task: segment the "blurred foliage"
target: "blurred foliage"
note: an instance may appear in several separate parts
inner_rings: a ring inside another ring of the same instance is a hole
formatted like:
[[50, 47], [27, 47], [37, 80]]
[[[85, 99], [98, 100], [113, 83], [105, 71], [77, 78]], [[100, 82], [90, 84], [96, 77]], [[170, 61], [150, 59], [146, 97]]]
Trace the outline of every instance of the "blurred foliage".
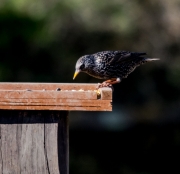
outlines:
[[[125, 50], [147, 52], [149, 57], [160, 57], [160, 61], [147, 64], [140, 67], [121, 83], [114, 86], [113, 102], [114, 111], [108, 114], [109, 119], [113, 113], [117, 127], [119, 126], [115, 119], [121, 121], [127, 118], [135, 123], [148, 124], [164, 124], [170, 122], [171, 126], [167, 126], [166, 133], [172, 129], [174, 122], [179, 123], [180, 107], [180, 34], [179, 30], [180, 26], [180, 2], [177, 0], [149, 0], [145, 1], [139, 0], [133, 1], [119, 0], [98, 0], [71, 0], [67, 1], [49, 0], [30, 1], [26, 0], [1, 0], [0, 5], [0, 81], [25, 82], [73, 82], [72, 78], [76, 61], [80, 56], [106, 50]], [[95, 159], [98, 154], [91, 154], [80, 156], [81, 152], [76, 152], [74, 145], [70, 150], [72, 149], [71, 164], [73, 173], [105, 173], [98, 164], [102, 159]], [[73, 131], [80, 125], [84, 128], [101, 130], [100, 120], [103, 120], [104, 113], [96, 113], [97, 119], [90, 114], [84, 119], [84, 113], [77, 112], [72, 114], [70, 121]], [[146, 170], [151, 166], [147, 166], [143, 163], [142, 171], [138, 170], [133, 164], [133, 159], [130, 164], [127, 157], [124, 163], [121, 158], [118, 169], [118, 158], [115, 165], [111, 160], [112, 166], [114, 165], [116, 171], [110, 173], [156, 173], [152, 170]], [[150, 142], [144, 143], [142, 148], [146, 148], [147, 154], [151, 156], [150, 152], [154, 152], [153, 147], [157, 145], [159, 147], [155, 151], [161, 150], [159, 146], [164, 146], [166, 142], [164, 138], [162, 143], [158, 138], [164, 136], [161, 130], [157, 136], [149, 133], [150, 138]], [[80, 74], [77, 78], [75, 82], [91, 83], [96, 83], [100, 81], [85, 74]], [[168, 140], [175, 144], [169, 147], [179, 146], [180, 139], [179, 136], [180, 129], [176, 128], [177, 131], [171, 132], [172, 140]], [[125, 135], [132, 137], [135, 134], [121, 130], [115, 139]], [[130, 144], [137, 143], [136, 146], [141, 145], [142, 142], [135, 139]], [[143, 135], [150, 130], [143, 129], [138, 133]], [[128, 142], [128, 137], [123, 139], [124, 143]], [[132, 154], [137, 156], [139, 155], [131, 150]], [[102, 150], [106, 145], [103, 147], [96, 147]], [[122, 147], [126, 149], [126, 144]], [[101, 154], [103, 158], [106, 154]], [[124, 119], [118, 119], [114, 116], [121, 118]], [[86, 166], [83, 170], [82, 165]], [[107, 156], [108, 159], [113, 156]], [[87, 146], [91, 149], [91, 145]]]

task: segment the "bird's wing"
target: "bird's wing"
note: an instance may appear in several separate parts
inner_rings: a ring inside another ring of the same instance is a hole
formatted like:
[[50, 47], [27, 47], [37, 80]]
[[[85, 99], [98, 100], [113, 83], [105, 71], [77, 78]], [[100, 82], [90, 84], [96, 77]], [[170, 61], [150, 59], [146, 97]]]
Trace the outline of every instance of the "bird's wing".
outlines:
[[135, 58], [139, 57], [143, 55], [146, 55], [146, 53], [137, 53], [133, 52], [121, 51], [117, 51], [113, 52], [114, 56], [110, 56], [108, 60], [107, 64], [111, 65], [119, 63], [123, 63], [124, 61], [127, 62], [133, 60]]

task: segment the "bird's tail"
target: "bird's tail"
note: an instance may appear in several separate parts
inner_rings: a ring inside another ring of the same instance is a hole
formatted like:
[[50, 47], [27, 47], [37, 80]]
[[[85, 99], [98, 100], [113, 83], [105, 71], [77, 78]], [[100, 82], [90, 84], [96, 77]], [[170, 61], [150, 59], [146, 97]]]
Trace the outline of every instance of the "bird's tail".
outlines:
[[145, 61], [150, 62], [148, 61], [152, 61], [161, 60], [159, 58], [145, 58]]

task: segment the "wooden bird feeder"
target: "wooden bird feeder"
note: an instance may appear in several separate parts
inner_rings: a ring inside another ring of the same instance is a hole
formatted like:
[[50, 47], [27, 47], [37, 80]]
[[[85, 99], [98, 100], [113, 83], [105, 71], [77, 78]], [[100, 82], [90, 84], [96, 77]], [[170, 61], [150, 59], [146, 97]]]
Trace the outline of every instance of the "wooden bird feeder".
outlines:
[[96, 88], [97, 84], [81, 84], [47, 83], [0, 83], [0, 173], [9, 174], [60, 174], [69, 174], [69, 159], [68, 130], [69, 132], [68, 123], [68, 111], [112, 111], [112, 90], [109, 88], [102, 88], [97, 91]]

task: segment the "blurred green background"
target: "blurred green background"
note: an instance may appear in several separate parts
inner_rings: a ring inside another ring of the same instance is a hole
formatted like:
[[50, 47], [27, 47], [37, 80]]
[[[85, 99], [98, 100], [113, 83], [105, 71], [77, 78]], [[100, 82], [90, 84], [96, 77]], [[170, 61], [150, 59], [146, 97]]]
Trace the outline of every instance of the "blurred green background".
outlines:
[[126, 79], [121, 83], [114, 86], [113, 101], [113, 112], [70, 112], [70, 174], [130, 174], [179, 173], [180, 139], [180, 31], [180, 0], [148, 0], [144, 1], [140, 0], [131, 1], [123, 0], [71, 0], [65, 1], [61, 0], [1, 0], [0, 5], [0, 82], [49, 82], [72, 83], [96, 83], [100, 81], [82, 73], [79, 75], [75, 81], [72, 80], [76, 61], [80, 56], [106, 50], [124, 50], [142, 52], [147, 52], [149, 57], [157, 57], [162, 60], [146, 64], [138, 68]]

